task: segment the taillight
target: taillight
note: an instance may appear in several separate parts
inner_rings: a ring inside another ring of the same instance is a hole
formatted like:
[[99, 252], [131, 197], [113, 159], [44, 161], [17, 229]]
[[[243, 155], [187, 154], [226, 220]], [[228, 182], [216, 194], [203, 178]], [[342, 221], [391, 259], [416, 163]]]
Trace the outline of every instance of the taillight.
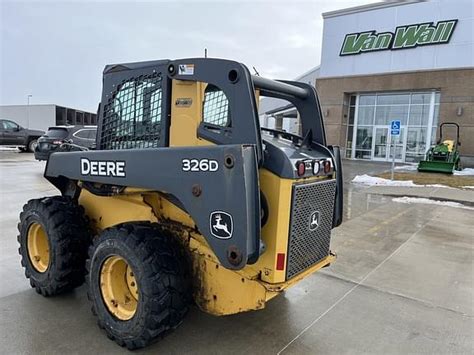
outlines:
[[300, 161], [296, 163], [297, 172], [298, 176], [302, 176], [304, 175], [306, 170], [305, 163], [302, 161]]
[[284, 270], [285, 262], [285, 253], [278, 253], [277, 256], [276, 270]]
[[331, 171], [331, 162], [329, 160], [325, 160], [327, 161], [324, 161], [323, 165], [324, 169], [324, 173], [327, 174]]

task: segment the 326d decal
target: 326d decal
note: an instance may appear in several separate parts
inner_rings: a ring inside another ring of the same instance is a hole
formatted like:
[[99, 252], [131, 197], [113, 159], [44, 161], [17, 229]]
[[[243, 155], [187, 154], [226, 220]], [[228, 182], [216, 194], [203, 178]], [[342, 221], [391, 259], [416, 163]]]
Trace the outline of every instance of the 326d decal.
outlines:
[[216, 160], [210, 159], [182, 159], [182, 170], [186, 172], [190, 171], [191, 172], [214, 172], [218, 170], [219, 166], [218, 162]]

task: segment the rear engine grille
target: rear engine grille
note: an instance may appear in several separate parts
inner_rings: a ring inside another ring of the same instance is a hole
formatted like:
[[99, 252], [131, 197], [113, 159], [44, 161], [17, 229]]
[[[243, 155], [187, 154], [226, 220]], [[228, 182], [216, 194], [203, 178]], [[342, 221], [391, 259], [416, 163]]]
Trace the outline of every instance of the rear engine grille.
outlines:
[[334, 179], [306, 184], [294, 184], [292, 194], [292, 207], [290, 223], [290, 229], [286, 278], [289, 279], [325, 258], [329, 255], [330, 239], [332, 226], [336, 181]]

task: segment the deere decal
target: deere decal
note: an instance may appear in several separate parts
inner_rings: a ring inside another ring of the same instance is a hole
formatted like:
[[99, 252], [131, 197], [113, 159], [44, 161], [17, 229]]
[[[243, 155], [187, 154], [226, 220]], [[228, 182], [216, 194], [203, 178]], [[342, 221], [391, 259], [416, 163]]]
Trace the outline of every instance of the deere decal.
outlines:
[[387, 50], [392, 50], [414, 48], [418, 46], [448, 43], [451, 37], [458, 20], [450, 20], [440, 21], [435, 25], [431, 23], [414, 24], [410, 25], [400, 26], [395, 29], [395, 33], [389, 32], [385, 32], [377, 33], [375, 30], [357, 33], [348, 34], [346, 35], [341, 49], [340, 56], [353, 55], [368, 52]]

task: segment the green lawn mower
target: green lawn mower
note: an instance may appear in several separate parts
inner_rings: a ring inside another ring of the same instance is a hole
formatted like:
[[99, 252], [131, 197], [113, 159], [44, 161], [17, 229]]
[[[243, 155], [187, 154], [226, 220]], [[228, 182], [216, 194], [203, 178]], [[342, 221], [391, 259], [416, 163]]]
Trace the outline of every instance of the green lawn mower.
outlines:
[[[461, 168], [458, 148], [461, 144], [459, 140], [459, 127], [458, 123], [446, 122], [440, 125], [440, 136], [435, 146], [432, 146], [426, 154], [426, 159], [419, 162], [418, 171], [425, 172], [435, 172], [451, 174], [456, 170], [460, 170]], [[452, 125], [456, 127], [456, 140], [449, 139], [443, 140], [443, 127], [446, 125]]]

